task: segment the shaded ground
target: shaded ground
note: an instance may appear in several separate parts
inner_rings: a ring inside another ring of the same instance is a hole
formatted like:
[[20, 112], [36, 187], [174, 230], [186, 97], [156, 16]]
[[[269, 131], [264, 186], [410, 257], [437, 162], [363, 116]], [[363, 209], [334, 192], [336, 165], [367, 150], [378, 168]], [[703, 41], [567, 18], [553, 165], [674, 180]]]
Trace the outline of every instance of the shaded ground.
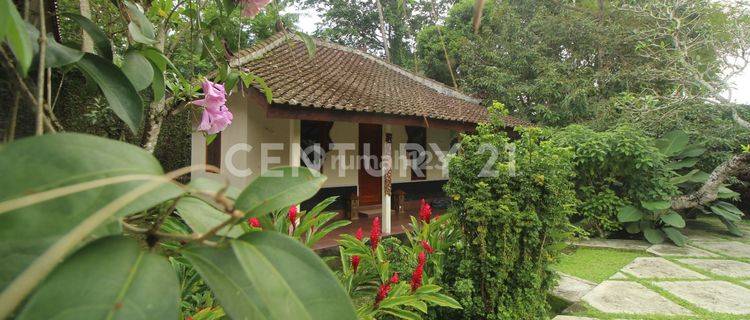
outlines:
[[610, 245], [618, 250], [581, 248], [564, 259], [557, 271], [574, 273], [573, 277], [564, 276], [556, 292], [566, 294], [569, 301], [574, 302], [559, 319], [750, 319], [750, 223], [744, 221], [741, 228], [746, 232], [744, 237], [734, 237], [727, 233], [718, 220], [703, 218], [696, 221], [690, 221], [685, 233], [691, 238], [689, 246], [677, 247], [667, 244], [651, 246], [645, 243], [594, 240], [579, 243], [600, 248]]

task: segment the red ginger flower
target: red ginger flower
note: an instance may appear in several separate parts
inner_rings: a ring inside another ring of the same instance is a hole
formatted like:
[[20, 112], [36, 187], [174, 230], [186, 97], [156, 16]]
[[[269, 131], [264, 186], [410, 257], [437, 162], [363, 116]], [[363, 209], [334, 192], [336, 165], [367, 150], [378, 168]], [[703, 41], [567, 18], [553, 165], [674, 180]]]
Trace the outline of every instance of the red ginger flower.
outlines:
[[391, 289], [391, 288], [390, 284], [384, 284], [379, 287], [379, 288], [375, 301], [375, 306], [377, 307], [381, 301], [385, 299]]
[[361, 241], [363, 238], [363, 231], [361, 227], [356, 231], [355, 237], [356, 239]]
[[399, 279], [398, 272], [395, 272], [392, 277], [391, 277], [389, 281], [391, 282], [389, 283], [395, 284], [399, 282]]
[[424, 266], [424, 265], [426, 261], [426, 256], [424, 252], [420, 252], [418, 256], [418, 265], [420, 265]]
[[351, 257], [351, 263], [353, 271], [353, 273], [355, 273], [357, 272], [360, 261], [360, 257], [357, 255], [355, 255]]
[[423, 199], [420, 200], [421, 207], [420, 205], [419, 219], [424, 222], [426, 223], [430, 223], [432, 212], [431, 206]]
[[288, 214], [288, 218], [292, 226], [296, 226], [296, 223], [298, 210], [296, 205], [292, 205], [289, 209]]
[[419, 288], [422, 284], [423, 270], [423, 264], [418, 264], [414, 271], [412, 275], [411, 282], [411, 288], [412, 292], [413, 292]]
[[425, 251], [430, 254], [434, 253], [434, 248], [432, 247], [431, 246], [428, 241], [424, 240], [422, 240], [421, 243], [422, 246]]
[[261, 225], [259, 219], [255, 217], [254, 217], [247, 219], [247, 222], [250, 227], [257, 228], [261, 228]]
[[381, 234], [381, 226], [379, 217], [375, 217], [372, 223], [372, 227], [370, 235], [370, 244], [373, 251], [375, 251], [376, 250], [380, 240]]

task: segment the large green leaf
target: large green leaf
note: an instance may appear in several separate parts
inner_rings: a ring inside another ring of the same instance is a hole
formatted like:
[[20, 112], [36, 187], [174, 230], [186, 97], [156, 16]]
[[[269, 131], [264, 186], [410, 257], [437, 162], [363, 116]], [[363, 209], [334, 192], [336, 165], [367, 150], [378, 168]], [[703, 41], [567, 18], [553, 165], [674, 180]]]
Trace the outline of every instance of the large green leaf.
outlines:
[[224, 195], [231, 199], [236, 199], [240, 194], [240, 190], [234, 187], [226, 185], [225, 183], [211, 178], [200, 177], [198, 178], [192, 179], [188, 185], [194, 189], [215, 193], [219, 192], [220, 190], [224, 189]]
[[32, 41], [26, 28], [26, 24], [22, 18], [11, 0], [0, 0], [0, 40], [4, 40], [7, 43], [17, 60], [22, 76], [25, 76], [31, 64], [34, 55]]
[[659, 211], [669, 209], [671, 206], [671, 202], [666, 200], [658, 200], [654, 201], [641, 201], [641, 205], [646, 209], [650, 211]]
[[324, 175], [318, 173], [310, 169], [302, 167], [283, 167], [270, 170], [254, 180], [243, 190], [237, 199], [235, 204], [237, 209], [248, 212], [250, 216], [257, 216], [266, 214], [301, 202], [315, 195], [326, 179]]
[[[205, 233], [229, 218], [229, 216], [202, 200], [194, 197], [186, 197], [181, 199], [176, 206], [176, 210], [186, 223], [192, 228], [194, 232]], [[233, 228], [226, 227], [217, 233], [220, 235], [226, 235], [232, 237], [239, 237], [243, 232], [242, 228], [236, 226]]]
[[[21, 139], [0, 149], [0, 234], [0, 277], [0, 289], [4, 287], [47, 248], [97, 210], [127, 192], [147, 182], [148, 177], [160, 177], [163, 173], [161, 166], [152, 155], [140, 148], [126, 143], [87, 135], [63, 133]], [[8, 209], [11, 202], [55, 189], [107, 178], [117, 178], [133, 177], [132, 180], [85, 190], [37, 203]], [[119, 216], [141, 211], [178, 195], [182, 191], [170, 183], [139, 198], [118, 212]], [[105, 235], [108, 229], [103, 228], [96, 234]]]
[[736, 224], [734, 221], [727, 220], [727, 219], [722, 216], [718, 216], [722, 222], [726, 226], [728, 230], [732, 235], [740, 237], [743, 236], [743, 232], [741, 230]]
[[61, 16], [69, 18], [78, 24], [91, 38], [98, 54], [106, 59], [111, 61], [113, 56], [112, 51], [112, 46], [110, 41], [106, 34], [95, 24], [87, 18], [78, 14], [67, 12], [69, 13], [62, 13]]
[[152, 44], [156, 43], [156, 33], [153, 25], [143, 12], [139, 6], [127, 0], [123, 2], [131, 19], [128, 29], [131, 35], [136, 42], [147, 44]]
[[662, 216], [661, 215], [661, 219], [664, 223], [673, 227], [680, 228], [684, 228], [686, 224], [684, 220], [680, 214], [674, 211], [666, 215]]
[[619, 222], [631, 222], [640, 221], [643, 217], [643, 213], [638, 208], [631, 206], [624, 206], [619, 208], [617, 217]]
[[679, 130], [675, 130], [666, 134], [666, 135], [656, 141], [656, 146], [660, 151], [662, 153], [667, 156], [673, 156], [678, 154], [683, 151], [688, 144], [689, 140], [689, 136], [684, 132]]
[[698, 144], [694, 144], [686, 147], [682, 152], [677, 155], [678, 157], [683, 158], [697, 157], [701, 155], [706, 152], [707, 149], [702, 146]]
[[730, 221], [740, 221], [742, 216], [745, 214], [742, 212], [732, 204], [727, 202], [722, 201], [718, 201], [711, 205], [710, 206], [711, 211], [720, 216]]
[[46, 59], [45, 62], [48, 68], [56, 68], [78, 62], [82, 58], [84, 54], [83, 52], [63, 45], [54, 40], [54, 36], [50, 33], [47, 37]]
[[649, 227], [650, 228], [644, 228], [643, 230], [644, 236], [646, 240], [653, 244], [659, 244], [663, 242], [664, 242], [664, 233], [663, 231], [658, 229], [654, 229]]
[[677, 170], [685, 168], [693, 167], [698, 161], [700, 159], [696, 158], [691, 158], [687, 159], [683, 159], [675, 162], [668, 163], [665, 167], [672, 170]]
[[681, 247], [685, 245], [688, 239], [686, 236], [681, 233], [678, 229], [670, 227], [666, 227], [662, 229], [663, 231], [672, 242], [676, 245]]
[[123, 57], [122, 71], [130, 81], [135, 89], [138, 91], [145, 89], [150, 85], [154, 77], [154, 71], [150, 62], [139, 52], [134, 50], [130, 50]]
[[135, 240], [119, 236], [97, 240], [78, 251], [57, 268], [32, 296], [16, 319], [22, 320], [41, 319], [73, 320], [82, 319], [177, 319], [179, 314], [180, 286], [176, 275], [166, 258], [143, 250]]
[[217, 248], [193, 246], [187, 249], [183, 253], [208, 284], [229, 316], [235, 319], [324, 319], [328, 320], [345, 319], [356, 319], [355, 311], [348, 296], [341, 285], [331, 271], [316, 254], [293, 239], [276, 232], [254, 232], [237, 239], [228, 240], [227, 246]]
[[143, 103], [136, 89], [122, 71], [109, 61], [93, 54], [86, 53], [82, 59], [76, 65], [98, 84], [107, 99], [110, 109], [121, 119], [128, 125], [132, 132], [137, 133], [141, 125], [143, 116]]

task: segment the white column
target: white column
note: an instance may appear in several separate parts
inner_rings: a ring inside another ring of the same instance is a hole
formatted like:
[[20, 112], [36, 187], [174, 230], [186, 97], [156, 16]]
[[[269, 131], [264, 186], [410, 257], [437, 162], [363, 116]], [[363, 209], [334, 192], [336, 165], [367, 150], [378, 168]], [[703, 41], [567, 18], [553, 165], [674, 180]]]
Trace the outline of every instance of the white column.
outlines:
[[[289, 146], [290, 150], [289, 155], [290, 155], [289, 166], [292, 167], [300, 167], [301, 161], [301, 121], [298, 119], [289, 119], [289, 126], [290, 130], [289, 135]], [[300, 209], [299, 204], [297, 204], [298, 212]], [[294, 175], [298, 173], [293, 170]], [[299, 217], [297, 222], [299, 224]]]
[[382, 225], [382, 232], [385, 234], [391, 234], [391, 198], [392, 166], [393, 162], [392, 155], [392, 132], [391, 125], [383, 125], [383, 135], [382, 140], [383, 142], [382, 157], [381, 161], [382, 173], [381, 193], [382, 197], [382, 211], [381, 215]]

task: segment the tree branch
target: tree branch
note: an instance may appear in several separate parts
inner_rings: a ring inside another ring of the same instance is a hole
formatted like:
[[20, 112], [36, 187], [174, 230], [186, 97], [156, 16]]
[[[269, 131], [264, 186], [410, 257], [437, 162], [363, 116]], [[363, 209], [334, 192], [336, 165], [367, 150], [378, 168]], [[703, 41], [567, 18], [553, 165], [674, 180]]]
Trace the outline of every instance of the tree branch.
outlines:
[[680, 210], [692, 208], [704, 205], [718, 199], [718, 188], [730, 177], [735, 176], [747, 170], [750, 165], [750, 153], [743, 153], [732, 157], [714, 169], [705, 183], [699, 190], [691, 194], [676, 197], [672, 199], [672, 204], [671, 208], [675, 210]]

